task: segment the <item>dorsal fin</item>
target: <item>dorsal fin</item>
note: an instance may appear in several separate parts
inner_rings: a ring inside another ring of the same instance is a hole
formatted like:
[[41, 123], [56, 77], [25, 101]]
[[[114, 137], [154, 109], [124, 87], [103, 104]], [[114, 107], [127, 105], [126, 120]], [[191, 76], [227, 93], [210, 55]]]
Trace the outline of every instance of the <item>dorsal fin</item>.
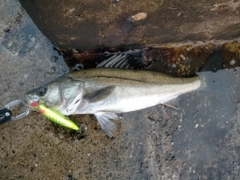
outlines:
[[128, 69], [141, 69], [145, 66], [144, 65], [142, 58], [142, 54], [143, 52], [144, 51], [136, 49], [138, 50], [131, 50], [124, 52], [119, 52], [114, 55], [111, 57], [105, 60], [99, 64], [98, 64], [97, 68], [101, 68], [102, 67], [107, 68], [111, 68]]
[[168, 74], [172, 74], [172, 71], [173, 73], [175, 67], [168, 65], [167, 63], [160, 60], [158, 60], [152, 64], [144, 69], [154, 71], [159, 72], [160, 72]]

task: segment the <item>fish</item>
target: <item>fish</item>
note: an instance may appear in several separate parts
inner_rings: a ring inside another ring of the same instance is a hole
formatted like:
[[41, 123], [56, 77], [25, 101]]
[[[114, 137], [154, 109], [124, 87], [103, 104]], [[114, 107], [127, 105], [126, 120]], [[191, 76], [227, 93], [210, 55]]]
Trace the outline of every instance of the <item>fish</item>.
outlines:
[[42, 114], [48, 119], [56, 123], [68, 128], [78, 131], [79, 129], [79, 127], [72, 121], [67, 117], [62, 114], [54, 109], [50, 108], [48, 108], [40, 101], [38, 102], [32, 102], [30, 106], [34, 109], [38, 111]]
[[119, 118], [118, 113], [125, 113], [143, 109], [154, 106], [158, 104], [164, 104], [178, 97], [179, 95], [196, 90], [201, 87], [201, 82], [200, 77], [174, 77], [161, 73], [149, 71], [103, 68], [93, 68], [95, 69], [90, 69], [72, 72], [64, 75], [42, 86], [28, 92], [24, 95], [27, 104], [30, 104], [41, 101], [46, 107], [55, 109], [57, 111], [65, 115], [80, 114], [94, 114], [101, 127], [109, 137], [113, 137], [113, 134], [116, 129], [116, 125], [110, 120], [118, 120]]

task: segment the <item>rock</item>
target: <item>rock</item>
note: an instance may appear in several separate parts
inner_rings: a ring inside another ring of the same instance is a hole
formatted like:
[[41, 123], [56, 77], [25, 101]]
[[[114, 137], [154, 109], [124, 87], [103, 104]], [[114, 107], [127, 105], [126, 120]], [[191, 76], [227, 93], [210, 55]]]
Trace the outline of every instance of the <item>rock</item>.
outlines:
[[222, 48], [221, 49], [221, 53], [223, 58], [224, 66], [225, 68], [229, 68], [238, 67], [240, 66], [240, 42], [235, 41], [231, 43], [230, 42], [223, 44]]
[[137, 48], [140, 46], [147, 46], [150, 44], [160, 44], [168, 42], [199, 41], [218, 39], [232, 40], [240, 37], [240, 22], [239, 13], [240, 3], [237, 1], [228, 1], [222, 4], [220, 0], [197, 1], [177, 1], [171, 0], [167, 1], [161, 0], [139, 1], [133, 1], [129, 0], [123, 1], [118, 1], [114, 0], [104, 1], [74, 0], [66, 2], [62, 2], [55, 0], [50, 1], [26, 0], [19, 0], [22, 5], [45, 36], [47, 36], [56, 46], [64, 48], [77, 48], [82, 50], [91, 49], [96, 49], [104, 47], [117, 47], [125, 45], [129, 48]]

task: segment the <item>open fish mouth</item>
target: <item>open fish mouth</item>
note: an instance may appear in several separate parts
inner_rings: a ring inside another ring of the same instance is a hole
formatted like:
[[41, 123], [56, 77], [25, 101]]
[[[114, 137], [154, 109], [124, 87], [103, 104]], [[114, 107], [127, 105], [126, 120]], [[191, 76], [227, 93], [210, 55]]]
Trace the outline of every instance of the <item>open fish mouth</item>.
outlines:
[[25, 101], [27, 105], [27, 106], [31, 107], [35, 107], [39, 105], [40, 101], [40, 99], [38, 98], [33, 99], [26, 95], [25, 96]]
[[30, 105], [31, 107], [35, 107], [39, 106], [40, 102], [41, 101], [33, 101]]

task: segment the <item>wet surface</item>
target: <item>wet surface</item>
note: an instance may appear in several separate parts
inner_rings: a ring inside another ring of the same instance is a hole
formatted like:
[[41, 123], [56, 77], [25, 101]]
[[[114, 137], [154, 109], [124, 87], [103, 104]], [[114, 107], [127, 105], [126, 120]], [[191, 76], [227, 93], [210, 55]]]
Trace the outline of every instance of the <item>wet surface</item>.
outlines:
[[[113, 139], [108, 138], [92, 115], [81, 115], [71, 116], [69, 117], [82, 127], [82, 133], [78, 133], [52, 123], [36, 112], [32, 112], [29, 116], [19, 121], [7, 123], [0, 126], [0, 179], [65, 179], [69, 180], [78, 179], [184, 179], [236, 179], [240, 177], [239, 168], [240, 126], [237, 121], [240, 85], [240, 68], [222, 70], [215, 73], [202, 73], [198, 74], [207, 82], [207, 86], [201, 90], [183, 95], [176, 100], [179, 110], [169, 107], [160, 105], [139, 111], [122, 114], [123, 119], [116, 122], [118, 128]], [[39, 32], [24, 11], [16, 1], [4, 1], [0, 8], [7, 10], [2, 12], [0, 26], [2, 30], [0, 36], [1, 41], [0, 48], [0, 87], [1, 107], [13, 100], [21, 98], [24, 93], [64, 73], [68, 70], [57, 52], [53, 50], [52, 44], [43, 36]], [[232, 54], [239, 58], [233, 49]], [[218, 55], [211, 58], [218, 60]], [[233, 64], [230, 54], [231, 59], [228, 64]]]
[[144, 47], [138, 49], [128, 50], [122, 50], [115, 48], [82, 51], [74, 49], [68, 50], [60, 50], [68, 66], [72, 70], [77, 70], [102, 67], [107, 68], [119, 68], [123, 69], [146, 70], [161, 72], [174, 76], [192, 76], [196, 75], [196, 72], [203, 71], [211, 71], [215, 72], [220, 69], [238, 67], [240, 63], [238, 52], [240, 47], [240, 43], [236, 41], [231, 42], [221, 41], [217, 41], [213, 42], [200, 42], [192, 44], [173, 44]]
[[[1, 9], [7, 9], [10, 11], [1, 11], [1, 31], [2, 29], [0, 36], [1, 42], [0, 46], [1, 60], [0, 72], [1, 70], [0, 85], [1, 92], [2, 97], [1, 102], [2, 104], [7, 103], [17, 98], [20, 98], [26, 90], [30, 90], [34, 87], [41, 85], [44, 81], [48, 80], [49, 81], [62, 74], [66, 73], [68, 69], [64, 62], [62, 57], [57, 53], [59, 52], [53, 50], [53, 46], [39, 31], [17, 1], [11, 2], [10, 1], [1, 3]], [[5, 30], [7, 27], [7, 31]]]
[[155, 0], [143, 1], [134, 2], [130, 0], [120, 1], [113, 0], [97, 2], [86, 0], [73, 0], [67, 3], [53, 0], [46, 3], [42, 1], [34, 0], [20, 0], [21, 3], [44, 34], [53, 42], [58, 46], [65, 48], [77, 48], [81, 50], [97, 49], [107, 47], [126, 47], [137, 48], [141, 45], [160, 44], [171, 42], [199, 41], [214, 40], [232, 40], [239, 38], [240, 18], [239, 20], [240, 5], [239, 1], [229, 0], [223, 3], [221, 0], [195, 1]]

